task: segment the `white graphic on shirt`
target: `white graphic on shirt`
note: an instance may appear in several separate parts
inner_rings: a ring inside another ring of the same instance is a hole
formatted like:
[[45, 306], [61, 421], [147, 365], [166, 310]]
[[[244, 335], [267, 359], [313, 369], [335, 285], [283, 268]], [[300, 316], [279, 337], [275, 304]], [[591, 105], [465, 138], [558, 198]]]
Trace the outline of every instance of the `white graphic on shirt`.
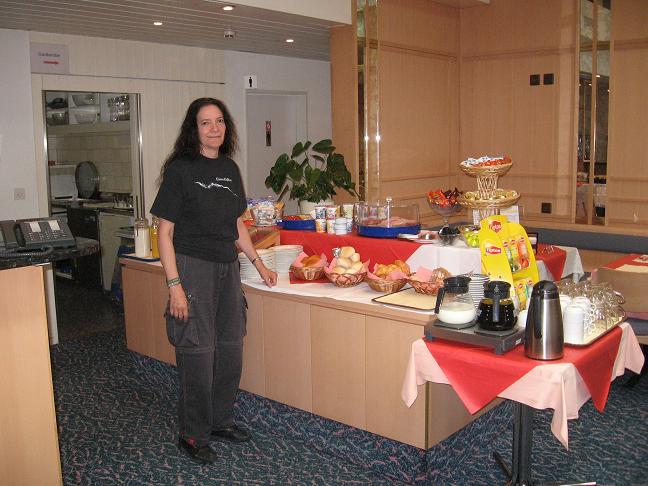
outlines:
[[[208, 185], [197, 181], [195, 183], [202, 187], [206, 189], [211, 189], [216, 188], [225, 189], [232, 193], [235, 197], [240, 197], [235, 193], [228, 187], [224, 185], [213, 182], [209, 183]], [[232, 181], [228, 179], [218, 179], [221, 180], [227, 180]]]

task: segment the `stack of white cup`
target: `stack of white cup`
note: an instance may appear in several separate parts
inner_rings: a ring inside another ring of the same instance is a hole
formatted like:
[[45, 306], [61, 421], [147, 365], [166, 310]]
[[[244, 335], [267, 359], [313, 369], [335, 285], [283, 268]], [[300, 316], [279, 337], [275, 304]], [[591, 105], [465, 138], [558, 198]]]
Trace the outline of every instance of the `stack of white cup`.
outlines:
[[[564, 342], [575, 344], [584, 343], [587, 333], [586, 324], [587, 316], [591, 306], [591, 301], [586, 297], [580, 296], [572, 299], [567, 303], [563, 309]], [[570, 298], [561, 295], [561, 305]]]

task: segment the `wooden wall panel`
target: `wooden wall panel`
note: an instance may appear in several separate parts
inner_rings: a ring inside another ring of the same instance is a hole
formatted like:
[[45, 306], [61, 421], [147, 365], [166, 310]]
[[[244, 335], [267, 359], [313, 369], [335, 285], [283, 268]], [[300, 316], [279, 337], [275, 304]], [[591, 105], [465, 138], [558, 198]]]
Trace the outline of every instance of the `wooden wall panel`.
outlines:
[[[331, 87], [332, 119], [332, 139], [337, 151], [345, 156], [345, 162], [357, 186], [359, 167], [365, 162], [359, 160], [358, 68], [356, 27], [354, 14], [354, 23], [350, 26], [333, 27], [330, 31]], [[345, 202], [355, 199], [344, 191], [340, 191], [336, 198], [337, 202]]]
[[648, 125], [648, 44], [648, 9], [645, 2], [638, 0], [617, 0], [613, 2], [612, 19], [613, 50], [612, 54], [611, 93], [609, 124], [608, 171], [606, 214], [608, 224], [635, 227], [648, 225], [648, 197], [645, 192], [648, 185], [648, 140], [646, 129]]
[[458, 9], [432, 2], [428, 0], [380, 0], [378, 4], [379, 8], [379, 19], [378, 30], [381, 43], [385, 44], [406, 46], [411, 49], [424, 50], [447, 53], [453, 55], [458, 51], [459, 41]]
[[392, 196], [398, 202], [419, 205], [422, 222], [429, 225], [438, 223], [442, 220], [428, 208], [425, 196], [430, 189], [454, 187], [457, 175], [451, 167], [458, 162], [459, 118], [458, 87], [459, 81], [458, 52], [459, 13], [457, 9], [421, 0], [388, 0], [379, 3], [379, 26], [380, 48], [378, 65], [380, 90], [380, 197]]
[[[577, 98], [575, 89], [576, 19], [572, 2], [542, 2], [547, 11], [538, 12], [538, 2], [495, 0], [487, 8], [479, 7], [461, 10], [461, 28], [460, 159], [485, 155], [510, 155], [515, 166], [499, 183], [499, 187], [514, 188], [523, 195], [520, 202], [525, 215], [558, 220], [571, 220], [575, 185], [575, 119]], [[554, 85], [530, 86], [530, 75], [554, 73]], [[476, 189], [475, 179], [460, 175], [460, 189]], [[552, 215], [540, 215], [541, 202], [552, 202]], [[516, 25], [503, 32], [505, 23], [514, 21]]]
[[572, 48], [576, 46], [577, 39], [574, 35], [574, 30], [577, 24], [578, 5], [576, 0], [491, 0], [490, 4], [461, 10], [461, 47], [463, 56], [497, 52], [510, 52], [567, 47]]

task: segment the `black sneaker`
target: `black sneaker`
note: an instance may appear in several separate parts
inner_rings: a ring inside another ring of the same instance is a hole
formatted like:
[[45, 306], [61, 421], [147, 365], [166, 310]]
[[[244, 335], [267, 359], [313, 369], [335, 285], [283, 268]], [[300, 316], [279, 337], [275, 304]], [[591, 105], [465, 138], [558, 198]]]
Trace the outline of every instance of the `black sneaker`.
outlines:
[[209, 447], [209, 445], [201, 446], [192, 445], [193, 440], [191, 439], [188, 441], [180, 437], [178, 445], [179, 449], [187, 454], [191, 460], [198, 463], [205, 464], [212, 464], [218, 459], [216, 452]]
[[224, 439], [232, 442], [239, 443], [246, 442], [250, 440], [250, 432], [244, 428], [235, 424], [227, 428], [213, 431], [211, 433], [212, 438], [219, 439]]

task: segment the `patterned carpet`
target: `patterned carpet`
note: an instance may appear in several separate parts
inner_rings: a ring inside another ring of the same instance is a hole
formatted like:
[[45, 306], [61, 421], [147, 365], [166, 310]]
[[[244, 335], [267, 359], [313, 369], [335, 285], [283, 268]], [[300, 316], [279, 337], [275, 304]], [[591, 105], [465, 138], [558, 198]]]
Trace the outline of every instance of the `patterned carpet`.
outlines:
[[[252, 442], [242, 445], [214, 442], [221, 459], [213, 466], [197, 466], [178, 451], [175, 410], [177, 379], [175, 368], [126, 350], [122, 325], [108, 331], [91, 332], [87, 321], [78, 337], [70, 337], [51, 349], [64, 484], [69, 485], [315, 485], [375, 485], [436, 484], [489, 485], [506, 483], [504, 476], [492, 459], [492, 450], [501, 450], [505, 458], [510, 457], [512, 423], [509, 403], [500, 406], [427, 452], [300, 411], [245, 392], [240, 391], [236, 405], [237, 420], [253, 430]], [[633, 389], [622, 387], [623, 377], [613, 383], [605, 413], [601, 415], [589, 402], [581, 409], [580, 418], [569, 422], [570, 451], [565, 450], [550, 432], [551, 412], [537, 412], [534, 429], [533, 472], [535, 480], [597, 480], [600, 485], [648, 485], [648, 379], [643, 380]]]

